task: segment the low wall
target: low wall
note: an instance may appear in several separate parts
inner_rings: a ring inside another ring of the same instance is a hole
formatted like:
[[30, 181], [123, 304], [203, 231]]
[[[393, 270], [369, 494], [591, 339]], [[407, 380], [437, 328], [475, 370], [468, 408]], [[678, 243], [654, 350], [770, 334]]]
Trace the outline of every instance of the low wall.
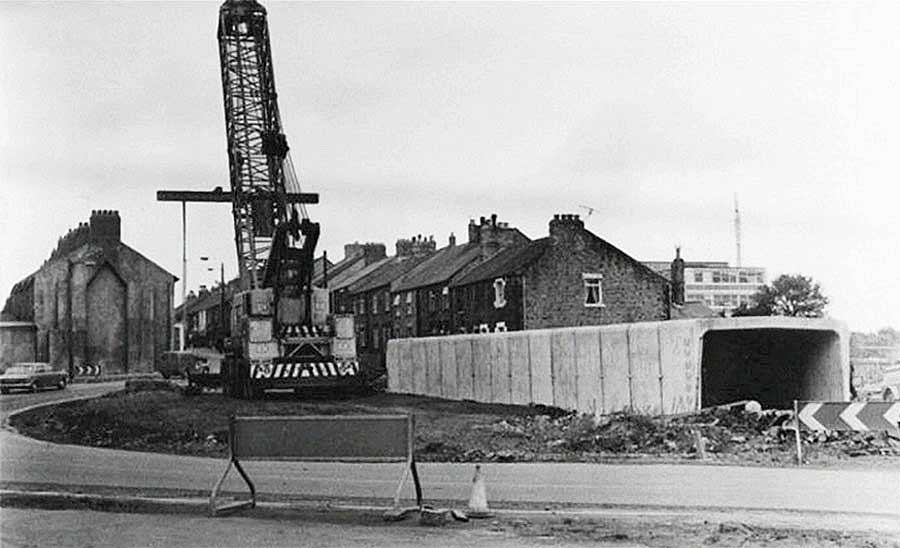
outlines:
[[0, 322], [0, 369], [4, 370], [11, 365], [20, 362], [36, 362], [35, 350], [36, 325], [29, 322]]
[[[701, 379], [727, 375], [731, 357], [745, 354], [744, 339], [725, 336], [728, 346], [717, 339], [708, 343], [716, 348], [707, 364], [703, 363], [705, 334], [713, 331], [776, 333], [790, 341], [792, 332], [821, 332], [828, 336], [795, 338], [804, 342], [803, 359], [787, 363], [772, 359], [771, 369], [794, 368], [796, 382], [781, 392], [798, 398], [845, 399], [849, 396], [849, 338], [845, 327], [837, 321], [788, 318], [730, 318], [656, 322], [391, 340], [387, 346], [388, 391], [494, 403], [541, 404], [598, 415], [627, 410], [647, 414], [673, 414], [698, 410], [705, 400]], [[795, 359], [798, 350], [784, 352]], [[764, 377], [756, 389], [768, 382]]]

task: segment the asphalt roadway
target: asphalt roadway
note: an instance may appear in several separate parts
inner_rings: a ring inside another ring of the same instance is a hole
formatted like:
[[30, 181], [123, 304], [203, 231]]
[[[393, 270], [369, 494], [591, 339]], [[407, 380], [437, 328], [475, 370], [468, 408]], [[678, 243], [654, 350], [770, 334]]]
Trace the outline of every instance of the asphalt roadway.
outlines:
[[[501, 507], [506, 503], [533, 505], [581, 505], [595, 507], [703, 508], [827, 512], [900, 518], [900, 467], [871, 470], [836, 470], [805, 468], [770, 468], [694, 465], [623, 465], [543, 463], [488, 464], [484, 466], [489, 504]], [[0, 433], [0, 480], [4, 485], [43, 484], [73, 491], [85, 486], [208, 492], [225, 468], [226, 460], [59, 445], [38, 441], [4, 429]], [[301, 496], [338, 501], [358, 499], [387, 501], [392, 497], [403, 468], [395, 464], [371, 464], [249, 462], [244, 466], [261, 494]], [[419, 465], [425, 499], [467, 501], [471, 491], [473, 464], [425, 463]], [[75, 385], [62, 392], [4, 396], [0, 401], [0, 416], [5, 421], [11, 411], [45, 401], [95, 395], [121, 387], [121, 382], [98, 385]], [[224, 487], [230, 491], [243, 491], [242, 483], [233, 475]], [[412, 488], [407, 484], [407, 496], [412, 496]]]

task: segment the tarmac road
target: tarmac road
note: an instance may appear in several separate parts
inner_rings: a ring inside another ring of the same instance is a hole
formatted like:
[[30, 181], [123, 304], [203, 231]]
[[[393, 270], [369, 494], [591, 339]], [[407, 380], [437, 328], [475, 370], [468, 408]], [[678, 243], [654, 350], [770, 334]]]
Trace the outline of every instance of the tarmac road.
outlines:
[[[568, 505], [666, 507], [785, 510], [889, 515], [900, 517], [900, 461], [897, 467], [874, 470], [840, 470], [687, 465], [623, 465], [538, 463], [530, 464], [485, 464], [488, 498], [493, 506], [503, 502]], [[3, 429], [0, 433], [0, 475], [4, 484], [49, 484], [71, 489], [80, 486], [102, 486], [147, 489], [209, 491], [225, 467], [225, 460], [57, 445], [33, 440]], [[386, 501], [392, 497], [403, 467], [393, 464], [360, 464], [252, 462], [244, 464], [259, 493], [342, 500], [362, 499]], [[426, 463], [419, 465], [426, 500], [469, 500], [473, 468], [472, 464]], [[84, 385], [72, 389], [73, 394], [89, 394], [116, 386]], [[233, 475], [224, 489], [244, 492], [242, 484]], [[11, 407], [3, 397], [4, 419]], [[407, 496], [412, 496], [412, 489], [407, 485]], [[55, 398], [47, 393], [38, 397]]]

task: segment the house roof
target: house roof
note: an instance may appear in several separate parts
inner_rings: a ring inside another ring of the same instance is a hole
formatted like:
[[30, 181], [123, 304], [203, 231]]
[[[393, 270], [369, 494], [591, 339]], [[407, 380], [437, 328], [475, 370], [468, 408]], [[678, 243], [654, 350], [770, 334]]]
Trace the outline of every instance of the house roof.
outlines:
[[333, 278], [329, 278], [328, 283], [328, 289], [332, 291], [342, 289], [347, 287], [381, 267], [391, 260], [391, 258], [384, 258], [365, 266], [358, 270], [345, 270]]
[[551, 238], [546, 237], [528, 243], [503, 250], [496, 255], [470, 269], [454, 279], [451, 285], [460, 286], [480, 281], [493, 279], [518, 272], [522, 267], [531, 263], [541, 257], [551, 243]]
[[[330, 288], [333, 280], [337, 279], [345, 271], [361, 261], [364, 261], [364, 256], [361, 254], [347, 257], [333, 264], [329, 264], [327, 271], [327, 282]], [[313, 284], [320, 287], [325, 277], [325, 272], [320, 269], [314, 269]]]
[[398, 256], [392, 257], [386, 262], [379, 264], [378, 268], [368, 273], [349, 286], [348, 290], [352, 293], [362, 293], [391, 283], [408, 272], [427, 259], [431, 255], [412, 255], [410, 256]]
[[415, 267], [406, 274], [392, 283], [391, 291], [403, 291], [447, 282], [455, 275], [467, 266], [478, 260], [481, 254], [480, 244], [474, 243], [467, 243], [467, 244], [444, 247], [435, 254]]

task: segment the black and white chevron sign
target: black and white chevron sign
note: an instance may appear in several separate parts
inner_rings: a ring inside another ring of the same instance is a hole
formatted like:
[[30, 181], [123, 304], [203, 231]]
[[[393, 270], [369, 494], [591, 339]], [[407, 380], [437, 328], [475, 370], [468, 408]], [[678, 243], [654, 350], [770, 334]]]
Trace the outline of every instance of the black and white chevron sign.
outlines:
[[900, 432], [900, 402], [802, 402], [798, 403], [798, 419], [800, 424], [810, 430], [877, 431], [889, 431]]
[[78, 376], [99, 376], [101, 373], [101, 365], [84, 365], [82, 366], [75, 366], [75, 374]]

